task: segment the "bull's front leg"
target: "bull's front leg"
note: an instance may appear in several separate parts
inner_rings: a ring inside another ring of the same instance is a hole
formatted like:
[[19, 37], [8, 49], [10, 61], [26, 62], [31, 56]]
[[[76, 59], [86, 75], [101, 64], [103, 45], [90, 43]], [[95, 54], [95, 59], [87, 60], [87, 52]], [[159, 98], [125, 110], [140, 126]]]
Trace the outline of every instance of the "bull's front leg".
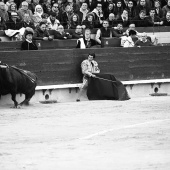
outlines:
[[12, 101], [13, 99], [14, 104], [13, 108], [17, 108], [18, 104], [18, 102], [16, 100], [16, 93], [12, 93], [11, 95], [12, 97]]

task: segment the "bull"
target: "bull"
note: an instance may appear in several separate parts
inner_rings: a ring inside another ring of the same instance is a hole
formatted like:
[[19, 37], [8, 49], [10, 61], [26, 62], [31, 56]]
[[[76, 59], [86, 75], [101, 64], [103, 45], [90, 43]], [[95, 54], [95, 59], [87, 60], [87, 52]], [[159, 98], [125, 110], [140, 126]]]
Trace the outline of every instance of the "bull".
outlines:
[[[14, 108], [16, 108], [23, 105], [29, 105], [29, 102], [32, 97], [35, 93], [35, 89], [37, 84], [37, 76], [29, 71], [23, 70], [13, 66], [10, 66], [6, 64], [0, 62], [0, 96], [3, 95], [11, 94], [11, 99], [13, 100], [14, 104]], [[16, 100], [16, 94], [25, 94], [25, 99], [19, 104]]]

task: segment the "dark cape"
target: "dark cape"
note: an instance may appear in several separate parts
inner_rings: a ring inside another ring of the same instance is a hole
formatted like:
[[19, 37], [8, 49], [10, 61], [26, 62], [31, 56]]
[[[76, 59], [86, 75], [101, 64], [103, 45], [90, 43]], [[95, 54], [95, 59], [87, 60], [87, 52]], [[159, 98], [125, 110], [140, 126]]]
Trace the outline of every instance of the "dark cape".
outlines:
[[[110, 74], [94, 74], [98, 77], [95, 78], [91, 77], [89, 78], [89, 82], [87, 90], [87, 96], [89, 100], [126, 100], [130, 99], [130, 98], [126, 89], [123, 84], [112, 75]], [[103, 80], [104, 79], [106, 80]]]

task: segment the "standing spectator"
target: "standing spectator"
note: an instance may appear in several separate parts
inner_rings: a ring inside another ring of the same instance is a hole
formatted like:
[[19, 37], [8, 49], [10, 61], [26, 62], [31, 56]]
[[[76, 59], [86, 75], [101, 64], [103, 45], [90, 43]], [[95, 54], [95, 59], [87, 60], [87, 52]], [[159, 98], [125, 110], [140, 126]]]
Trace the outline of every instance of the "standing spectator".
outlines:
[[123, 8], [122, 1], [120, 0], [118, 0], [115, 6], [114, 14], [115, 14], [116, 19], [120, 18], [120, 17], [123, 12]]
[[135, 23], [136, 27], [147, 27], [148, 25], [148, 20], [146, 18], [146, 12], [141, 10], [139, 14], [137, 14], [139, 15], [133, 18], [133, 22]]
[[34, 33], [33, 29], [32, 29], [28, 27], [27, 27], [24, 34], [25, 38], [25, 42], [24, 40], [21, 45], [21, 50], [38, 50], [38, 48], [36, 44], [33, 40], [33, 31]]
[[128, 13], [128, 17], [130, 21], [135, 17], [135, 9], [134, 4], [132, 0], [129, 0], [129, 1], [126, 8], [124, 9], [127, 10]]
[[165, 17], [167, 12], [170, 11], [170, 0], [167, 0], [167, 5], [166, 5], [162, 8], [163, 12], [163, 17]]
[[96, 38], [95, 39], [97, 43], [98, 41], [98, 44], [101, 44], [101, 38], [105, 37], [109, 37], [112, 38], [112, 31], [109, 27], [109, 22], [106, 20], [104, 20], [102, 26], [103, 24], [102, 28], [98, 29], [96, 34]]
[[161, 7], [161, 4], [159, 0], [155, 0], [154, 3], [155, 15], [159, 17], [159, 18], [163, 18], [163, 11]]
[[77, 26], [78, 25], [80, 24], [79, 20], [79, 16], [76, 14], [74, 14], [72, 15], [70, 20], [71, 20], [69, 29], [75, 29]]
[[47, 29], [46, 28], [46, 23], [42, 22], [40, 22], [39, 25], [35, 30], [33, 37], [34, 40], [41, 40], [48, 41], [49, 40], [50, 41], [54, 39], [50, 36], [50, 35]]
[[21, 5], [21, 8], [18, 10], [18, 14], [21, 20], [23, 20], [26, 13], [27, 14], [28, 14], [32, 20], [33, 16], [32, 11], [28, 9], [28, 3], [25, 1], [23, 1]]
[[9, 17], [7, 11], [6, 11], [4, 2], [0, 2], [0, 16], [5, 22], [9, 20]]
[[76, 39], [83, 38], [83, 30], [81, 26], [82, 25], [77, 25], [77, 26], [74, 33], [72, 35], [72, 39]]
[[65, 32], [64, 27], [61, 25], [59, 25], [58, 28], [58, 30], [54, 32], [54, 39], [60, 39], [67, 40], [65, 39], [70, 39], [73, 37], [67, 32]]
[[83, 38], [79, 38], [77, 41], [77, 45], [76, 48], [84, 49], [93, 47], [93, 46], [97, 45], [97, 42], [95, 40], [91, 39], [91, 30], [89, 29], [85, 29], [84, 35]]
[[150, 9], [146, 2], [146, 0], [139, 0], [139, 3], [136, 7], [136, 15], [138, 15], [142, 9], [142, 11], [145, 11], [146, 15], [149, 15], [149, 11]]
[[163, 26], [170, 26], [170, 11], [168, 11], [165, 18], [163, 18]]
[[151, 16], [147, 17], [148, 22], [148, 26], [154, 26], [163, 25], [163, 21], [161, 21], [161, 19], [157, 16], [155, 14], [155, 9], [151, 9], [150, 11], [150, 15]]
[[33, 17], [33, 21], [35, 26], [36, 26], [42, 21], [43, 9], [41, 5], [36, 5], [35, 10]]
[[117, 21], [114, 14], [112, 13], [110, 13], [108, 18], [107, 19], [108, 23], [109, 21], [109, 28], [112, 28], [116, 26], [117, 25]]
[[51, 12], [49, 17], [47, 18], [47, 22], [48, 28], [46, 29], [53, 30], [57, 30], [60, 23], [61, 22], [57, 19], [56, 18], [56, 13], [52, 12]]

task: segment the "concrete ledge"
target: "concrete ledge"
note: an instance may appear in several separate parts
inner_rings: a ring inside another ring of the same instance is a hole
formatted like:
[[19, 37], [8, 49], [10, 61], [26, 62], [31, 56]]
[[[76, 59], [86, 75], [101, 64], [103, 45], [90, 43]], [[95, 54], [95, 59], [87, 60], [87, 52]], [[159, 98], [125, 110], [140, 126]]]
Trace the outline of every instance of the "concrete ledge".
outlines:
[[[143, 80], [127, 81], [123, 81], [121, 82], [125, 85], [129, 85], [142, 84], [158, 83], [170, 83], [170, 79], [154, 79], [152, 80]], [[51, 89], [58, 89], [73, 88], [78, 88], [83, 84], [79, 83], [76, 83], [78, 84], [71, 84], [55, 85], [39, 86], [36, 87], [36, 90], [40, 90]]]

